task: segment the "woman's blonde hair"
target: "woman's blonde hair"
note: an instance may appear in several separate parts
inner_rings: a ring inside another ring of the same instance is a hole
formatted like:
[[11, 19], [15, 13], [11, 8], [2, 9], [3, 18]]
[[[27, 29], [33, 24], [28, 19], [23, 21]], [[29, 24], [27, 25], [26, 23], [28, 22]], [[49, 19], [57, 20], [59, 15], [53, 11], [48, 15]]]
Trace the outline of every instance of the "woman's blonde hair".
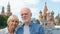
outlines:
[[11, 19], [12, 20], [14, 18], [18, 20], [19, 23], [19, 20], [17, 16], [16, 15], [12, 15], [7, 19], [7, 23], [9, 23]]

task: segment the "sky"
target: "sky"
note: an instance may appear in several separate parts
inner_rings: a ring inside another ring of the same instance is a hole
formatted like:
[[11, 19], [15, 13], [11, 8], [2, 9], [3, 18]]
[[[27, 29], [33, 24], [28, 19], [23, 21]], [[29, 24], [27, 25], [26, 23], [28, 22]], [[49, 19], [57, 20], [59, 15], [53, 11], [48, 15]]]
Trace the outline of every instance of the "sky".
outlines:
[[55, 18], [58, 14], [59, 12], [60, 14], [60, 0], [0, 0], [0, 12], [1, 14], [2, 6], [6, 7], [5, 8], [5, 14], [7, 11], [7, 6], [9, 1], [11, 8], [11, 10], [12, 14], [18, 16], [19, 20], [21, 20], [20, 13], [21, 8], [26, 7], [30, 8], [32, 13], [32, 18], [37, 18], [38, 20], [40, 9], [43, 13], [44, 7], [44, 3], [46, 2], [47, 3], [47, 7], [50, 12], [53, 10], [55, 14], [54, 15]]

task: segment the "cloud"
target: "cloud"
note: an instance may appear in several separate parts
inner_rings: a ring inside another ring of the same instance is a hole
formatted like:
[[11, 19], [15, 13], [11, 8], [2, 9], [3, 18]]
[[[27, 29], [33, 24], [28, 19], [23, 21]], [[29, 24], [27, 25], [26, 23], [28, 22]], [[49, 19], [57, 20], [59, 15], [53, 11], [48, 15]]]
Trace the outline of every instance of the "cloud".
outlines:
[[30, 5], [35, 4], [39, 3], [38, 2], [38, 0], [10, 0], [11, 9], [15, 10], [19, 10], [24, 7], [30, 7]]
[[30, 8], [32, 13], [32, 18], [37, 18], [38, 20], [39, 12], [40, 10], [37, 8]]
[[39, 0], [10, 0], [11, 7], [12, 9], [16, 9], [20, 10], [21, 8], [31, 6], [33, 4], [37, 4]]
[[8, 1], [10, 0], [0, 0], [0, 6], [6, 6]]
[[40, 1], [36, 0], [24, 0], [25, 3], [30, 4], [36, 4]]
[[54, 2], [60, 2], [60, 0], [51, 0]]

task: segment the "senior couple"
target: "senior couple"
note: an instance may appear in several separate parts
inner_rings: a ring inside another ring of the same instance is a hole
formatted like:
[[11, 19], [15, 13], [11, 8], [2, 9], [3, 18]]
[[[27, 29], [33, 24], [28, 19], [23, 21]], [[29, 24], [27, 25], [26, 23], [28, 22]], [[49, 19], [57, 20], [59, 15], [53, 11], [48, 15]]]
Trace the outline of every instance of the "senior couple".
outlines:
[[35, 23], [32, 22], [34, 21], [31, 21], [32, 14], [30, 9], [25, 7], [26, 8], [22, 8], [20, 12], [21, 16], [22, 19], [24, 23], [22, 24], [24, 25], [18, 25], [19, 23], [19, 18], [18, 20], [17, 16], [13, 15], [10, 16], [7, 21], [7, 27], [1, 30], [0, 29], [0, 34], [45, 34], [44, 29], [42, 26]]

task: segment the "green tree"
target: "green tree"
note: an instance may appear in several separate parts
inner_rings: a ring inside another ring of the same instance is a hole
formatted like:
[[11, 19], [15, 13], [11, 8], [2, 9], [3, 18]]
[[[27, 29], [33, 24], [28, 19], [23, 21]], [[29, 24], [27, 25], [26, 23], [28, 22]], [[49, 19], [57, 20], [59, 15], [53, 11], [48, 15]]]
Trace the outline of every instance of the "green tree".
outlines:
[[0, 26], [4, 26], [4, 17], [2, 16], [0, 16]]
[[0, 14], [0, 28], [3, 28], [7, 26], [7, 22], [8, 16], [1, 16]]

